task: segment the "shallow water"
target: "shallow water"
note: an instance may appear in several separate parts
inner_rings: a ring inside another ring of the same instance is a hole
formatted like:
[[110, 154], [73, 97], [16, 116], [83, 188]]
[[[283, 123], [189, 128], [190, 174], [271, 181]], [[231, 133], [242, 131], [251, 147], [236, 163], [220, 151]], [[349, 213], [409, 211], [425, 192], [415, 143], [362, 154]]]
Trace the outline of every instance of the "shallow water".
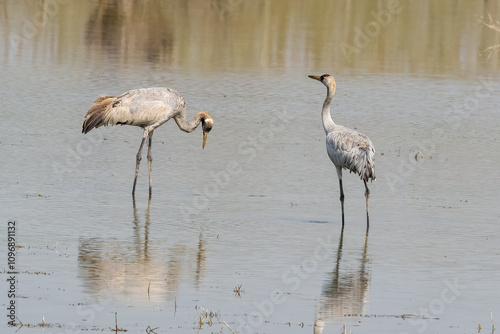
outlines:
[[[370, 2], [228, 1], [117, 2], [113, 1], [0, 2], [0, 80], [2, 179], [0, 215], [5, 223], [16, 219], [17, 257], [16, 314], [25, 331], [38, 331], [43, 317], [45, 334], [115, 329], [115, 311], [119, 328], [143, 334], [149, 326], [159, 333], [218, 333], [225, 323], [239, 333], [338, 333], [344, 326], [353, 333], [454, 333], [491, 332], [490, 309], [495, 317], [500, 311], [500, 223], [498, 173], [500, 141], [498, 129], [499, 84], [498, 55], [482, 50], [499, 43], [500, 34], [479, 24], [479, 16], [500, 18], [500, 8], [494, 2], [401, 2], [388, 22], [357, 52], [346, 58], [340, 44], [356, 45], [356, 29], [376, 29], [373, 13], [388, 10], [389, 2]], [[211, 113], [216, 122], [203, 151], [201, 130], [185, 135], [170, 121], [155, 132], [153, 143], [153, 197], [148, 204], [147, 161], [142, 162], [134, 204], [130, 195], [141, 129], [129, 127], [99, 128], [84, 136], [80, 131], [84, 115], [98, 94], [120, 94], [131, 88], [163, 85], [177, 89], [186, 99], [190, 116], [201, 109]], [[370, 184], [370, 231], [366, 232], [364, 187], [358, 177], [345, 172], [346, 226], [342, 233], [336, 171], [326, 155], [320, 113], [326, 89], [307, 74], [334, 74], [338, 85], [332, 109], [334, 120], [367, 134], [375, 144], [377, 181]], [[2, 306], [6, 315], [8, 285], [3, 283]], [[204, 310], [216, 312], [210, 322]]]

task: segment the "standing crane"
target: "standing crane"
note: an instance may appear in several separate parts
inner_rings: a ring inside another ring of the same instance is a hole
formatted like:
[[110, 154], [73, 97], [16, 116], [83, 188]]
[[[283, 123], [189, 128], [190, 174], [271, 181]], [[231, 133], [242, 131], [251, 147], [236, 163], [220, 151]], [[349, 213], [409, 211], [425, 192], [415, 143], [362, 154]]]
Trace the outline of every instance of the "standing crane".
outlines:
[[135, 196], [135, 190], [143, 145], [148, 139], [148, 151], [147, 155], [149, 174], [149, 197], [152, 193], [152, 159], [151, 150], [153, 133], [156, 128], [173, 118], [181, 130], [189, 133], [195, 130], [201, 122], [203, 133], [203, 140], [202, 149], [204, 149], [207, 136], [213, 126], [213, 118], [206, 112], [198, 112], [194, 117], [193, 121], [188, 121], [186, 113], [186, 105], [183, 97], [176, 91], [170, 88], [154, 87], [131, 90], [117, 97], [113, 96], [101, 96], [96, 99], [86, 115], [82, 128], [82, 133], [86, 134], [94, 128], [110, 125], [129, 125], [138, 126], [144, 129], [142, 140], [136, 156], [136, 169], [132, 192], [132, 196]]
[[365, 189], [367, 228], [369, 228], [369, 196], [370, 192], [367, 185], [367, 180], [376, 180], [374, 158], [375, 160], [375, 150], [373, 145], [368, 137], [356, 131], [335, 123], [332, 118], [330, 112], [330, 106], [335, 92], [336, 86], [334, 78], [328, 74], [319, 76], [315, 75], [309, 75], [308, 77], [322, 82], [327, 88], [327, 95], [323, 104], [322, 115], [322, 121], [326, 136], [326, 147], [328, 155], [336, 168], [339, 181], [340, 191], [340, 197], [342, 213], [342, 227], [344, 227], [344, 196], [342, 182], [342, 169], [347, 169], [351, 172], [357, 173], [364, 182]]

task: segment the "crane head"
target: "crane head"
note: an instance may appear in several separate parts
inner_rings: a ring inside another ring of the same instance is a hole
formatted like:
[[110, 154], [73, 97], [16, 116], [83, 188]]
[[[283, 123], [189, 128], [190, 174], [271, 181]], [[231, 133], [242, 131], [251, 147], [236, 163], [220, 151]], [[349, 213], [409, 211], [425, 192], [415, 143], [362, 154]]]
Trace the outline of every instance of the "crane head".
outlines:
[[202, 149], [204, 149], [206, 142], [207, 137], [209, 132], [210, 132], [214, 124], [213, 119], [208, 113], [204, 113], [204, 117], [201, 118], [203, 133], [203, 140]]
[[320, 76], [316, 75], [308, 75], [308, 77], [319, 81], [323, 83], [326, 86], [335, 86], [335, 82], [334, 78], [330, 75], [329, 74], [325, 74]]

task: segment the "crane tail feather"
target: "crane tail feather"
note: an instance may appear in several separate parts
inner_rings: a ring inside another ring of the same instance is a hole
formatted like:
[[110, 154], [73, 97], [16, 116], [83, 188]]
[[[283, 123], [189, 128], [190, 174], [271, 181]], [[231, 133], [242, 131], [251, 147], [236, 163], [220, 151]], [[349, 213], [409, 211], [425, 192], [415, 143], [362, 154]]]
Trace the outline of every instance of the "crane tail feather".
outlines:
[[109, 117], [106, 116], [113, 104], [117, 97], [111, 96], [101, 96], [96, 99], [86, 115], [82, 127], [82, 133], [85, 134], [92, 130], [93, 128], [97, 128], [103, 125], [108, 125], [109, 121]]
[[363, 167], [365, 168], [361, 169], [365, 172], [361, 175], [361, 177], [364, 181], [368, 181], [369, 179], [374, 180], [376, 180], [375, 171], [375, 166], [374, 162], [375, 156], [375, 151], [372, 146], [366, 151], [366, 155], [365, 160], [366, 163]]
[[358, 150], [353, 151], [348, 160], [347, 166], [343, 167], [359, 175], [361, 180], [367, 181], [376, 179], [375, 172], [375, 150], [371, 144], [365, 143], [367, 144], [358, 145]]

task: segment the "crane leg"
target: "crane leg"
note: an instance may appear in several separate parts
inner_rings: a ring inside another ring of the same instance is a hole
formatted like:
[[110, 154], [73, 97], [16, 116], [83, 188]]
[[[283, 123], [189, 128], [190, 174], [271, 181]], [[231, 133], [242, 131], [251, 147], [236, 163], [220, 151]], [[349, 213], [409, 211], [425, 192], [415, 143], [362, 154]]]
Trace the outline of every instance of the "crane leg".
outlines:
[[342, 183], [342, 179], [339, 179], [340, 193], [341, 208], [342, 214], [342, 228], [344, 228], [344, 195]]
[[369, 227], [369, 198], [370, 190], [368, 188], [367, 183], [364, 179], [365, 190], [366, 204], [366, 209], [367, 227], [367, 231]]
[[147, 159], [148, 159], [149, 180], [149, 198], [151, 198], [152, 194], [152, 157], [151, 152], [152, 140], [153, 132], [150, 132], [149, 134]]
[[135, 177], [133, 185], [132, 196], [134, 196], [135, 195], [135, 191], [136, 185], [139, 169], [140, 162], [142, 158], [141, 159], [142, 150], [147, 134], [144, 135], [146, 136], [143, 136], [140, 147], [136, 156], [136, 164]]
[[344, 221], [345, 223], [344, 214], [344, 195], [342, 181], [342, 168], [337, 167], [337, 172], [339, 180], [340, 196], [341, 205], [342, 219], [342, 229], [344, 226]]

